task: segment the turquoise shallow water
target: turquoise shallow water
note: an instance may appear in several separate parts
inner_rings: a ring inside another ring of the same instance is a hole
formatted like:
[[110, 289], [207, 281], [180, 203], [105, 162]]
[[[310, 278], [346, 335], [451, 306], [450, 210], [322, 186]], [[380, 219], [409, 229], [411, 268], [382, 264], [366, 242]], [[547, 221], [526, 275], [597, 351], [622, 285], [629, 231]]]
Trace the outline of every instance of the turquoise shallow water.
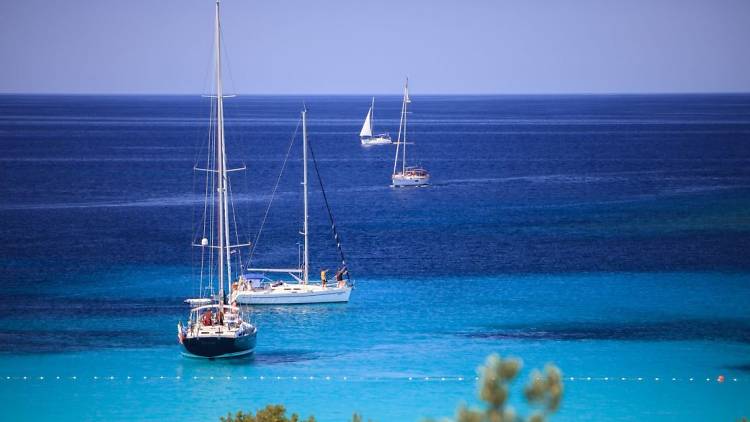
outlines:
[[[218, 362], [182, 358], [177, 343], [139, 348], [139, 339], [123, 339], [121, 347], [73, 352], [5, 356], [0, 364], [0, 382], [7, 412], [15, 418], [63, 413], [62, 421], [86, 419], [99, 415], [117, 419], [134, 418], [156, 420], [180, 416], [190, 419], [210, 419], [232, 409], [254, 409], [271, 402], [285, 403], [297, 411], [314, 414], [322, 420], [342, 420], [355, 410], [377, 420], [417, 420], [423, 416], [449, 416], [460, 401], [475, 402], [475, 369], [488, 353], [522, 357], [527, 370], [553, 360], [567, 376], [565, 404], [555, 420], [599, 420], [608, 417], [624, 420], [733, 420], [749, 408], [748, 343], [747, 297], [750, 293], [746, 274], [673, 273], [663, 274], [579, 274], [395, 280], [391, 279], [361, 279], [349, 304], [256, 309], [253, 316], [260, 328], [258, 349], [254, 359]], [[124, 305], [118, 316], [89, 315], [87, 330], [100, 325], [143, 328], [156, 331], [159, 337], [171, 337], [175, 328], [164, 321], [181, 317], [180, 309], [161, 309], [160, 314], [173, 314], [172, 319]], [[144, 288], [162, 277], [157, 271], [133, 270], [131, 282]], [[44, 330], [74, 329], [75, 319], [62, 316]], [[34, 326], [28, 314], [5, 320], [9, 326]], [[97, 292], [106, 298], [121, 283], [114, 283], [111, 291]], [[716, 383], [718, 374], [727, 377], [725, 383]], [[519, 388], [529, 374], [526, 370], [518, 383]]]
[[[393, 149], [360, 147], [357, 137], [370, 97], [239, 97], [226, 102], [228, 146], [232, 164], [247, 163], [248, 171], [232, 180], [243, 230], [254, 238], [304, 100], [308, 106], [310, 134], [356, 284], [350, 304], [254, 309], [253, 318], [259, 327], [258, 348], [253, 360], [212, 362], [182, 358], [175, 324], [188, 313], [182, 299], [198, 294], [191, 237], [201, 193], [192, 171], [207, 131], [208, 99], [177, 97], [0, 96], [0, 283], [4, 296], [0, 318], [0, 420], [216, 420], [227, 412], [279, 403], [323, 421], [345, 421], [355, 410], [379, 422], [450, 416], [461, 401], [475, 402], [475, 369], [492, 352], [523, 359], [525, 366], [512, 403], [523, 410], [519, 392], [530, 370], [553, 360], [566, 374], [564, 403], [554, 420], [707, 421], [750, 417], [750, 235], [750, 95], [641, 96], [421, 97], [414, 86], [410, 155], [433, 173], [430, 188], [395, 190], [388, 187]], [[257, 264], [286, 266], [296, 261], [300, 226], [299, 159], [291, 159], [257, 251]], [[312, 265], [334, 267], [337, 262], [319, 192], [311, 196]], [[378, 130], [395, 130], [401, 103], [398, 97], [378, 97]]]

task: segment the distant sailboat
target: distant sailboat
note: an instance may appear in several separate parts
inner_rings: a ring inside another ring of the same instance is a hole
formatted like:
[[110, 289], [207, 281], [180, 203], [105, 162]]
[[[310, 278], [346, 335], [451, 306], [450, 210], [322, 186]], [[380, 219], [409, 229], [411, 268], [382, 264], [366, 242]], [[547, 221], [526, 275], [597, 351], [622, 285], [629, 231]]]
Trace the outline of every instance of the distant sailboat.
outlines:
[[[352, 289], [347, 268], [340, 241], [324, 191], [323, 196], [341, 261], [334, 280], [327, 281], [325, 271], [321, 271], [321, 281], [316, 283], [311, 282], [309, 275], [310, 263], [309, 257], [308, 202], [308, 149], [312, 154], [312, 149], [308, 146], [306, 110], [301, 112], [303, 135], [302, 155], [303, 167], [302, 183], [303, 189], [303, 229], [301, 233], [303, 237], [302, 254], [303, 258], [298, 268], [247, 268], [248, 273], [243, 274], [233, 289], [232, 302], [247, 305], [281, 305], [327, 303], [348, 302]], [[268, 278], [266, 273], [285, 273], [295, 280], [291, 282]], [[318, 179], [322, 188], [323, 184], [318, 173]], [[315, 168], [317, 174], [317, 164]]]
[[212, 287], [210, 297], [185, 300], [191, 307], [190, 313], [186, 326], [180, 321], [177, 326], [177, 337], [189, 356], [211, 358], [235, 357], [252, 353], [255, 347], [257, 331], [256, 327], [247, 321], [240, 309], [225, 303], [225, 283], [231, 297], [232, 258], [240, 256], [236, 249], [243, 245], [231, 245], [229, 209], [233, 205], [227, 174], [224, 128], [223, 95], [221, 75], [220, 16], [219, 4], [217, 0], [215, 20], [215, 73], [216, 85], [215, 102], [212, 106], [211, 126], [215, 130], [209, 138], [209, 151], [214, 150], [204, 169], [195, 169], [206, 172], [206, 184], [203, 223], [203, 233], [200, 243], [194, 246], [202, 248], [201, 261], [201, 283], [206, 272], [210, 285], [216, 280], [219, 287], [218, 295], [213, 295]]
[[374, 98], [373, 96], [370, 109], [368, 111], [360, 133], [360, 138], [362, 146], [393, 144], [390, 135], [386, 133], [375, 135], [373, 136], [374, 105]]
[[[418, 166], [412, 166], [410, 167], [406, 165], [406, 160], [407, 130], [406, 132], [407, 124], [408, 106], [411, 102], [408, 90], [408, 77], [405, 84], [398, 137], [396, 144], [396, 152], [392, 176], [392, 187], [421, 186], [429, 184], [430, 174], [426, 169]], [[401, 163], [401, 168], [398, 167], [399, 161], [399, 152], [402, 152]]]

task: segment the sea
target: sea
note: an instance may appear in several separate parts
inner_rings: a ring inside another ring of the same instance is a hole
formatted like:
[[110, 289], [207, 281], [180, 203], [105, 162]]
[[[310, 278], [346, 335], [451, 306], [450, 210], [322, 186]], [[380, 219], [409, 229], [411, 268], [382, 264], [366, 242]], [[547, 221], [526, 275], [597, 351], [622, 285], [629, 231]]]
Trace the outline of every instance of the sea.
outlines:
[[[477, 395], [477, 369], [491, 353], [523, 361], [523, 369], [510, 388], [509, 404], [523, 416], [537, 409], [524, 401], [523, 389], [534, 369], [553, 363], [563, 372], [564, 398], [552, 421], [736, 421], [750, 413], [750, 95], [421, 96], [415, 90], [408, 117], [407, 162], [427, 168], [433, 177], [428, 188], [390, 188], [396, 146], [361, 147], [358, 134], [371, 101], [369, 96], [241, 96], [225, 99], [228, 165], [247, 169], [232, 173], [233, 211], [241, 235], [255, 242], [254, 265], [298, 266], [302, 225], [300, 111], [307, 107], [309, 139], [355, 287], [348, 304], [256, 307], [248, 310], [259, 331], [253, 358], [215, 361], [183, 357], [175, 326], [188, 315], [184, 299], [200, 295], [200, 257], [193, 246], [203, 210], [203, 175], [194, 171], [205, 159], [212, 99], [195, 96], [0, 95], [0, 397], [1, 420], [217, 421], [231, 411], [253, 411], [272, 403], [320, 421], [348, 421], [355, 411], [376, 422], [452, 418], [460, 405], [482, 408]], [[310, 247], [312, 272], [337, 268], [339, 258], [316, 174], [310, 171]], [[374, 130], [396, 137], [402, 98], [379, 95], [375, 101]]]

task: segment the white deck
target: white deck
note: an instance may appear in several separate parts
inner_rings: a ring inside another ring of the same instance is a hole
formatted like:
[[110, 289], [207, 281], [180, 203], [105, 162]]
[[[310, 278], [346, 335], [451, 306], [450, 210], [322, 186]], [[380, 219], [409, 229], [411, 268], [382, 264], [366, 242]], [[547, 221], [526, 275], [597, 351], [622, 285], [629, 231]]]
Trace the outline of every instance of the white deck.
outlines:
[[[203, 325], [200, 321], [188, 329], [185, 330], [186, 338], [217, 337], [233, 338], [237, 337], [240, 331], [240, 325], [235, 323], [231, 324], [226, 323], [222, 325], [213, 324], [209, 326]], [[249, 330], [251, 331], [256, 330], [252, 325], [246, 322], [242, 322], [243, 330]]]

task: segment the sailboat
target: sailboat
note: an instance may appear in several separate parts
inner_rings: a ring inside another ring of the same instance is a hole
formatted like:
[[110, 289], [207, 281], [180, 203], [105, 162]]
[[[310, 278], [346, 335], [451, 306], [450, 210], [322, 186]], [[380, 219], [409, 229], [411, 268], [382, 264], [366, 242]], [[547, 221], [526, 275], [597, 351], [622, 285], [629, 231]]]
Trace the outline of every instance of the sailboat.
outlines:
[[[429, 184], [430, 175], [428, 171], [422, 167], [418, 166], [406, 166], [406, 157], [407, 133], [406, 129], [407, 125], [408, 106], [411, 102], [408, 90], [408, 77], [405, 83], [398, 137], [396, 144], [396, 151], [392, 176], [392, 187], [423, 186]], [[399, 152], [401, 152], [401, 168], [398, 167], [399, 161]]]
[[205, 198], [203, 218], [203, 233], [200, 243], [194, 246], [201, 247], [201, 286], [206, 278], [212, 287], [215, 280], [219, 288], [218, 295], [213, 295], [213, 288], [210, 289], [210, 296], [185, 300], [191, 307], [187, 323], [183, 325], [181, 320], [177, 325], [178, 339], [188, 356], [210, 358], [220, 358], [247, 355], [253, 352], [256, 344], [257, 328], [250, 322], [239, 308], [225, 303], [225, 283], [231, 297], [232, 260], [239, 258], [238, 248], [245, 245], [231, 245], [229, 209], [234, 208], [228, 176], [224, 132], [223, 92], [221, 74], [221, 45], [220, 6], [217, 0], [215, 11], [215, 102], [212, 106], [211, 125], [214, 130], [209, 139], [209, 149], [212, 153], [207, 160], [206, 168], [195, 168], [206, 173], [205, 184]]
[[[323, 194], [341, 261], [341, 265], [336, 272], [333, 280], [327, 280], [327, 273], [322, 270], [320, 281], [314, 282], [310, 281], [309, 237], [308, 222], [309, 218], [308, 207], [308, 149], [312, 154], [312, 149], [308, 146], [307, 129], [307, 110], [303, 110], [301, 114], [303, 138], [302, 152], [303, 172], [302, 178], [303, 194], [303, 230], [302, 261], [298, 268], [247, 268], [247, 273], [243, 274], [233, 290], [232, 301], [238, 304], [253, 305], [279, 305], [333, 303], [348, 302], [353, 287], [350, 281], [346, 262], [324, 189]], [[278, 274], [286, 272], [295, 282], [271, 279], [265, 274]], [[318, 173], [318, 179], [322, 190], [323, 184]], [[317, 164], [315, 169], [317, 174]]]
[[370, 109], [368, 111], [360, 133], [360, 139], [363, 146], [380, 145], [393, 144], [390, 135], [386, 133], [375, 135], [373, 135], [374, 106], [374, 98], [373, 96]]

